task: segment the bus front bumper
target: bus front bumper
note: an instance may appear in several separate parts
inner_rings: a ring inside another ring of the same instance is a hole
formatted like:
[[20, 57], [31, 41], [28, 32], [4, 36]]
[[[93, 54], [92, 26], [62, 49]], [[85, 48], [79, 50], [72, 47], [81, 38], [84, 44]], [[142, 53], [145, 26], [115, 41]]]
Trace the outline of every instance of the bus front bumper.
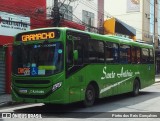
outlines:
[[[51, 89], [46, 91], [44, 91], [45, 93], [43, 94], [28, 94], [30, 93], [24, 94], [26, 90], [24, 89], [23, 90], [17, 87], [13, 87], [15, 88], [12, 87], [12, 92], [11, 91], [12, 96], [12, 100], [16, 102], [32, 103], [43, 103], [58, 104], [66, 104], [68, 102], [66, 98], [63, 97], [65, 96], [62, 92], [64, 91], [62, 91], [63, 89], [62, 88], [57, 90], [53, 92], [52, 91]], [[39, 89], [42, 91], [38, 91], [43, 93], [43, 91], [43, 90], [47, 90], [46, 89]], [[32, 90], [32, 91], [35, 89], [31, 89], [29, 88], [27, 90]], [[21, 94], [20, 92], [21, 90]]]

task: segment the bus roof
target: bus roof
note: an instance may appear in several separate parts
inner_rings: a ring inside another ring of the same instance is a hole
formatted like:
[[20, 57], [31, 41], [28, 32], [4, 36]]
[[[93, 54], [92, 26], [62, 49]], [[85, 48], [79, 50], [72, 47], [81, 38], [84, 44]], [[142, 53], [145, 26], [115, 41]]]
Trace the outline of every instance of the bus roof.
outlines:
[[[65, 30], [69, 30], [82, 33], [90, 35], [90, 36], [92, 39], [96, 39], [100, 40], [105, 41], [113, 42], [121, 44], [133, 45], [139, 47], [149, 48], [153, 48], [153, 45], [151, 45], [144, 43], [136, 42], [131, 39], [127, 38], [114, 35], [103, 35], [95, 33], [88, 32], [84, 31], [71, 28], [65, 27], [50, 27], [46, 28], [40, 28], [31, 30], [24, 32], [21, 33], [33, 32], [31, 31], [46, 30], [57, 29], [67, 31]], [[20, 32], [19, 34], [21, 34]]]

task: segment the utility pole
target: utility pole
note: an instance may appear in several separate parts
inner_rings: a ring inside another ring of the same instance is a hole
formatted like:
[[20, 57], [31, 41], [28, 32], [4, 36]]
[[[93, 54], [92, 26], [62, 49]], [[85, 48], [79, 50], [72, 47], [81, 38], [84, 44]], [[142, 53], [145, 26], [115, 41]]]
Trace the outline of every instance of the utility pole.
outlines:
[[[154, 30], [153, 37], [153, 43], [155, 54], [156, 55], [156, 41], [155, 43], [156, 39], [156, 0], [154, 0], [154, 23], [153, 32]], [[157, 73], [157, 58], [155, 55], [155, 73]]]
[[53, 26], [58, 27], [60, 22], [60, 14], [58, 4], [58, 0], [54, 0], [54, 7], [52, 9], [52, 13], [51, 14], [53, 21]]
[[104, 26], [103, 28], [104, 18], [104, 0], [98, 0], [98, 25], [97, 25], [99, 29], [99, 33], [102, 34], [104, 34], [104, 28], [103, 30]]
[[89, 17], [88, 20], [88, 31], [91, 32], [91, 17]]
[[156, 13], [157, 15], [156, 10], [156, 3], [157, 5], [156, 0], [154, 0], [154, 24], [153, 33], [154, 31], [153, 36], [153, 44], [155, 48], [156, 46], [156, 42], [157, 44], [156, 40], [157, 36], [156, 38]]

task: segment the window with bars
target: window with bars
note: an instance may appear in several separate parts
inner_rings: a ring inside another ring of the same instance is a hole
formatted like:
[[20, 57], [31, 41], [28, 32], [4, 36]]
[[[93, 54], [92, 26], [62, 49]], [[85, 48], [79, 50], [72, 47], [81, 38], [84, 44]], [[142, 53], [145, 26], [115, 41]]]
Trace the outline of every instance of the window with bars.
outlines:
[[84, 10], [82, 12], [82, 21], [86, 24], [88, 25], [87, 30], [90, 31], [92, 30], [90, 30], [92, 25], [93, 27], [94, 25], [94, 21], [95, 17], [94, 13]]
[[60, 1], [59, 3], [58, 7], [59, 5], [59, 10], [64, 19], [66, 19], [72, 21], [73, 17], [73, 10], [72, 6], [66, 4], [62, 4]]

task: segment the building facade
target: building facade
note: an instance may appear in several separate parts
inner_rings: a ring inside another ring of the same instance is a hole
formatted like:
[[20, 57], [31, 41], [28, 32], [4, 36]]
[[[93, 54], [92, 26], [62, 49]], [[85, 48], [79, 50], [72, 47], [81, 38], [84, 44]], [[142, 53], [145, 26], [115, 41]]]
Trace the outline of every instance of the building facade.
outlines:
[[106, 11], [114, 17], [119, 19], [129, 25], [135, 28], [136, 30], [136, 39], [144, 42], [149, 44], [153, 44], [155, 46], [156, 64], [156, 72], [159, 73], [160, 73], [160, 61], [159, 54], [160, 56], [159, 43], [159, 33], [158, 29], [159, 27], [158, 23], [160, 18], [158, 15], [160, 15], [159, 12], [160, 10], [159, 6], [160, 0], [105, 0], [104, 6], [105, 4], [104, 10]]
[[[60, 17], [61, 17], [59, 26], [68, 26], [70, 27], [79, 29], [92, 32], [97, 32], [97, 29], [100, 24], [100, 22], [98, 21], [103, 20], [103, 16], [101, 16], [100, 20], [98, 18], [98, 0], [65, 0], [58, 0], [58, 6], [60, 13]], [[47, 19], [52, 19], [52, 12], [55, 4], [55, 0], [47, 0]], [[73, 23], [76, 24], [76, 27], [75, 27], [72, 25]], [[101, 9], [103, 8], [102, 6], [100, 11], [104, 11]], [[104, 2], [102, 1], [104, 0], [99, 0], [103, 2], [99, 2], [100, 3]], [[100, 7], [101, 5], [101, 4], [99, 5]]]
[[25, 31], [32, 29], [46, 26], [46, 20], [45, 22], [46, 16], [46, 1], [44, 0], [20, 0], [22, 1], [14, 0], [1, 0], [0, 11], [0, 93], [10, 93], [11, 76], [11, 72], [12, 66], [11, 68], [12, 62], [12, 45], [14, 38], [13, 38], [17, 33]]
[[156, 62], [155, 61], [156, 65], [156, 73], [159, 74], [160, 74], [160, 0], [151, 0], [152, 5], [152, 9], [155, 9], [152, 11], [155, 11], [153, 15], [155, 14], [155, 18], [154, 22], [155, 22], [154, 26], [154, 30], [153, 30], [155, 34], [154, 38], [155, 42], [155, 52], [156, 58], [155, 56]]
[[149, 3], [145, 0], [118, 0], [120, 1], [114, 0], [105, 0], [105, 8], [104, 6], [105, 11], [106, 11], [114, 17], [119, 19], [120, 20], [133, 27], [136, 29], [136, 39], [138, 40], [150, 42], [153, 40], [151, 40], [150, 25], [150, 10]]

